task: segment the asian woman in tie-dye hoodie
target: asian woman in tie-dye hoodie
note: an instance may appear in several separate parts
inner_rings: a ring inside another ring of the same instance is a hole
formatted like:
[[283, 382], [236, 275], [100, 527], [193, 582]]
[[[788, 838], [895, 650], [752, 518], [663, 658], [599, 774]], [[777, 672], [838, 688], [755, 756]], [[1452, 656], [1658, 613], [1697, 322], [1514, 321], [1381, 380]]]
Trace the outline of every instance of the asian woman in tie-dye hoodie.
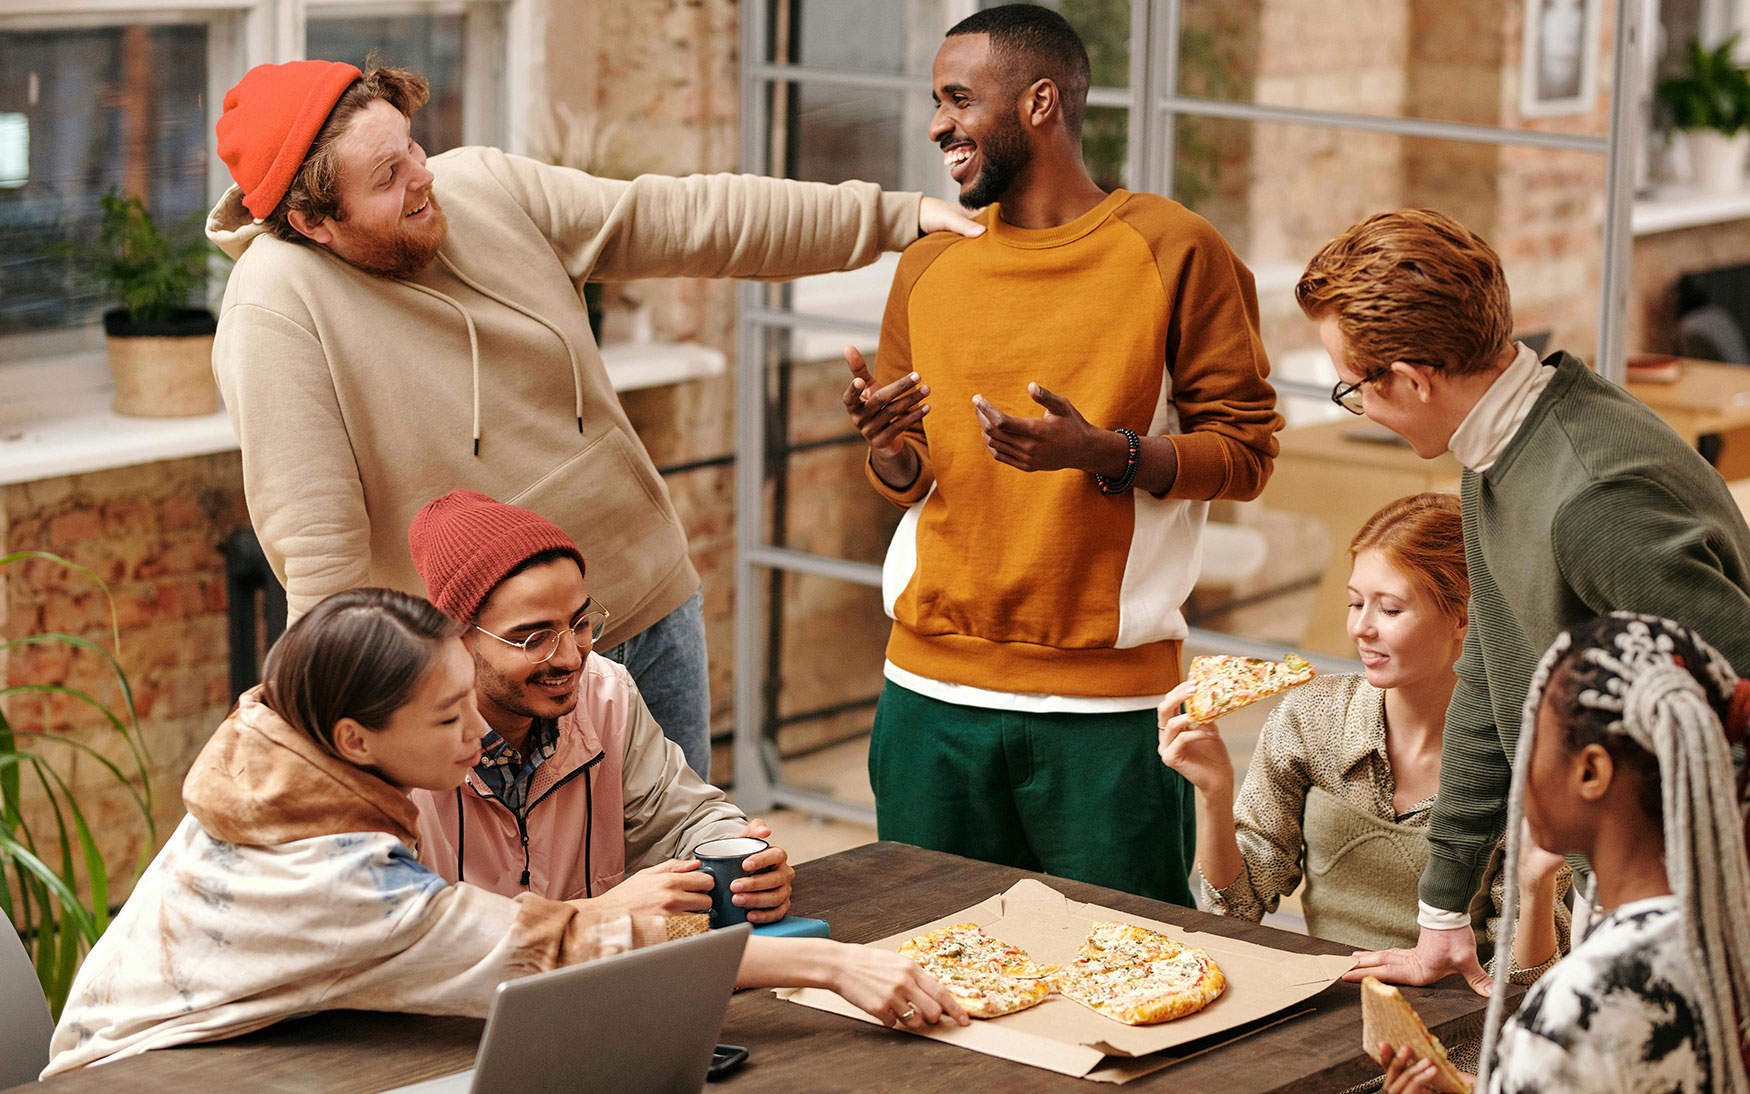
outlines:
[[[451, 885], [419, 862], [413, 789], [452, 790], [477, 761], [486, 727], [474, 703], [474, 664], [458, 639], [459, 625], [425, 601], [383, 589], [362, 589], [331, 596], [295, 624], [268, 654], [263, 685], [246, 692], [196, 760], [182, 790], [188, 814], [142, 877], [119, 915], [85, 959], [52, 1040], [48, 1075], [160, 1048], [239, 1035], [298, 1014], [340, 1008], [484, 1016], [499, 982], [694, 933], [704, 918], [628, 915], [585, 901], [556, 901], [525, 893], [512, 899], [468, 884]], [[811, 984], [829, 988], [871, 1011], [967, 1021], [960, 1007], [915, 965], [896, 955], [817, 939], [754, 939], [743, 959], [740, 986]]]

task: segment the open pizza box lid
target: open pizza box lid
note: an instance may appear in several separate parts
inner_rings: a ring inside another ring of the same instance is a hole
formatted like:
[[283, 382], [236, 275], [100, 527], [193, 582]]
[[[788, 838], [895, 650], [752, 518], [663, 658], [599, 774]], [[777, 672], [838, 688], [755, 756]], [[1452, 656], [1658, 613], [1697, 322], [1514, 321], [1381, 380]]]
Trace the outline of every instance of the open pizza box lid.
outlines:
[[[1056, 993], [1032, 1008], [991, 1020], [975, 1020], [965, 1028], [950, 1023], [922, 1029], [918, 1034], [1002, 1058], [1078, 1077], [1120, 1084], [1196, 1054], [1164, 1051], [1212, 1037], [1200, 1051], [1223, 1042], [1215, 1036], [1232, 1030], [1239, 1037], [1274, 1023], [1262, 1021], [1321, 992], [1354, 964], [1347, 956], [1296, 954], [1213, 934], [1193, 931], [1097, 905], [1075, 902], [1039, 881], [1025, 878], [1003, 893], [966, 909], [871, 943], [876, 948], [896, 951], [902, 942], [938, 927], [961, 922], [975, 922], [1000, 939], [1022, 948], [1040, 965], [1071, 962], [1094, 922], [1119, 921], [1162, 932], [1177, 941], [1209, 952], [1228, 981], [1222, 995], [1198, 1013], [1154, 1026], [1131, 1026], [1112, 1020]], [[877, 1020], [829, 991], [812, 988], [777, 989], [780, 998], [876, 1024]]]

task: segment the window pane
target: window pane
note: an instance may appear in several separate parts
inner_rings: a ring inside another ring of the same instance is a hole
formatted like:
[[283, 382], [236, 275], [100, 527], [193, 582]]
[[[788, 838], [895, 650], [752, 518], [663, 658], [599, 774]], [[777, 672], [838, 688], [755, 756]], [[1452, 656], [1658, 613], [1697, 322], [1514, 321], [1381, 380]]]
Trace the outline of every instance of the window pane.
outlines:
[[78, 327], [94, 321], [108, 302], [100, 290], [74, 276], [74, 261], [60, 250], [70, 241], [95, 241], [100, 214], [99, 199], [113, 188], [142, 196], [161, 229], [199, 230], [198, 219], [206, 208], [206, 27], [196, 25], [110, 28], [0, 33], [0, 139], [0, 162], [11, 164], [0, 181], [0, 335]]
[[412, 137], [431, 155], [463, 144], [463, 81], [466, 62], [464, 16], [454, 15], [418, 15], [372, 18], [343, 18], [313, 19], [307, 24], [306, 49], [308, 57], [352, 63], [363, 69], [372, 50], [380, 51], [378, 63], [420, 73], [431, 83], [431, 101], [413, 116]]
[[[1089, 53], [1093, 87], [1124, 88], [1129, 87], [1131, 20], [1131, 0], [1038, 0], [1041, 6], [1050, 8], [1063, 15], [1081, 37]], [[980, 8], [998, 7], [1009, 0], [980, 0]]]
[[885, 0], [876, 4], [865, 0], [776, 0], [770, 6], [767, 41], [769, 61], [848, 71], [895, 74], [908, 73], [927, 77], [947, 25], [943, 0]]
[[1082, 143], [1084, 160], [1097, 185], [1108, 191], [1127, 187], [1128, 145], [1128, 109], [1115, 107], [1088, 107], [1084, 119]]
[[[1517, 333], [1551, 332], [1549, 346], [1589, 358], [1595, 351], [1602, 263], [1604, 157], [1585, 153], [1408, 138], [1354, 130], [1181, 117], [1176, 126], [1174, 172], [1181, 200], [1211, 221], [1250, 266], [1256, 278], [1261, 323], [1274, 377], [1318, 383], [1327, 390], [1336, 377], [1313, 324], [1300, 313], [1292, 288], [1318, 247], [1368, 215], [1401, 207], [1430, 207], [1450, 214], [1487, 239], [1501, 256], [1512, 292]], [[1366, 518], [1387, 502], [1410, 493], [1457, 486], [1460, 468], [1449, 456], [1422, 461], [1385, 430], [1315, 397], [1280, 400], [1287, 423], [1272, 480], [1257, 502], [1213, 508], [1211, 518], [1265, 531], [1268, 564], [1231, 582], [1219, 598], [1199, 587], [1200, 622], [1252, 637], [1280, 639], [1300, 633], [1310, 649], [1352, 657], [1354, 648], [1345, 635], [1348, 559], [1344, 548]]]
[[1238, 0], [1182, 0], [1179, 93], [1189, 96], [1318, 110], [1602, 135], [1608, 133], [1608, 97], [1615, 0], [1530, 0], [1522, 6], [1493, 0], [1361, 0], [1348, 4]]

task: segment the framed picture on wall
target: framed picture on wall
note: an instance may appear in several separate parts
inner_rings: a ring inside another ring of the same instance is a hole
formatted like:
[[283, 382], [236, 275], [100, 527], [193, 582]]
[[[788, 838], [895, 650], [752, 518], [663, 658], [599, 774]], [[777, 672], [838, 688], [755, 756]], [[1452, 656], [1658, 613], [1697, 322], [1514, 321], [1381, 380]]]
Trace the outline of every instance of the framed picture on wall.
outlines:
[[1524, 0], [1524, 27], [1522, 73], [1521, 114], [1530, 118], [1591, 112], [1595, 108], [1598, 55], [1599, 0]]

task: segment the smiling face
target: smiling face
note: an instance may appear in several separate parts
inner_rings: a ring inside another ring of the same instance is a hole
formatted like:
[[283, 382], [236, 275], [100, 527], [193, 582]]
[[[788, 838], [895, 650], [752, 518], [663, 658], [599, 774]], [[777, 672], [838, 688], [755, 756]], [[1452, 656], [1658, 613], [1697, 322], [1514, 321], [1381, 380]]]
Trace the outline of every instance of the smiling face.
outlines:
[[405, 790], [420, 789], [443, 792], [459, 786], [470, 769], [481, 760], [481, 740], [487, 727], [474, 700], [474, 661], [459, 639], [445, 639], [442, 650], [404, 705], [396, 709], [381, 729], [367, 729], [346, 718], [335, 729], [335, 748], [346, 760], [370, 769], [390, 783]]
[[1466, 624], [1443, 611], [1428, 592], [1392, 565], [1380, 550], [1365, 549], [1356, 554], [1349, 583], [1348, 633], [1357, 647], [1369, 683], [1382, 689], [1402, 687], [1450, 676], [1462, 647]]
[[[592, 643], [588, 626], [561, 637], [554, 655], [544, 663], [531, 663], [522, 650], [472, 628], [464, 640], [477, 665], [476, 690], [480, 708], [488, 723], [502, 734], [513, 737], [527, 730], [533, 718], [555, 719], [573, 710], [577, 702], [576, 688], [580, 670]], [[542, 628], [563, 631], [571, 627], [588, 602], [582, 571], [574, 560], [564, 556], [530, 567], [500, 582], [480, 610], [475, 626], [516, 644]]]
[[351, 118], [335, 145], [339, 166], [339, 196], [342, 216], [307, 224], [292, 221], [302, 232], [354, 265], [385, 277], [410, 277], [426, 267], [435, 256], [447, 232], [447, 223], [432, 188], [434, 176], [426, 166], [425, 152], [410, 136], [409, 119], [387, 101], [376, 99]]
[[1019, 89], [1005, 88], [1002, 76], [992, 65], [990, 40], [988, 34], [963, 34], [946, 38], [933, 64], [933, 97], [937, 105], [929, 131], [930, 138], [941, 146], [950, 175], [960, 186], [960, 202], [968, 208], [979, 208], [999, 200], [1032, 161], [1032, 151], [1019, 114]]

